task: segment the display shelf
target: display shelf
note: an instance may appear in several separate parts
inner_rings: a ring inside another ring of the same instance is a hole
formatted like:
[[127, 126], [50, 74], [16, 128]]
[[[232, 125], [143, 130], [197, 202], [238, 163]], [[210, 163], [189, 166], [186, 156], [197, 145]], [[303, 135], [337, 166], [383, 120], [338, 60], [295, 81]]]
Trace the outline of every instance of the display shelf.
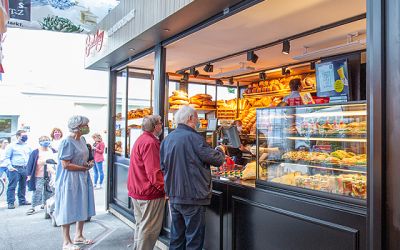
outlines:
[[301, 161], [279, 160], [263, 160], [265, 161], [260, 161], [260, 163], [264, 162], [272, 164], [283, 164], [282, 166], [300, 167], [304, 167], [323, 170], [327, 170], [343, 172], [348, 172], [355, 173], [366, 174], [367, 169], [367, 165], [353, 165], [339, 164], [327, 163], [311, 161]]
[[[270, 97], [274, 97], [279, 96], [279, 97], [288, 95], [292, 92], [289, 90], [284, 90], [280, 91], [274, 91], [258, 93], [244, 94], [243, 95], [244, 98], [255, 98]], [[308, 89], [310, 90], [305, 90], [299, 92], [301, 93], [316, 93], [316, 89]]]
[[291, 140], [315, 141], [322, 141], [341, 142], [359, 142], [366, 143], [368, 139], [364, 138], [354, 138], [332, 137], [314, 137], [302, 136], [304, 137], [298, 136], [289, 136], [284, 138]]
[[[218, 109], [203, 109], [195, 108], [195, 110], [196, 110], [198, 114], [207, 114], [213, 112], [214, 112]], [[169, 113], [170, 112], [174, 113], [178, 111], [180, 109], [169, 109]]]

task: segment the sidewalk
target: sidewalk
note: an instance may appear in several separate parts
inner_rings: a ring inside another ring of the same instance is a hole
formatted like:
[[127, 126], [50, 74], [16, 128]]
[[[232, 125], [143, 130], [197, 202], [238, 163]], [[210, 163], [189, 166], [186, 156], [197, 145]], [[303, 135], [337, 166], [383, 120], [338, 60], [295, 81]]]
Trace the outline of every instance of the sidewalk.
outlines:
[[[0, 197], [0, 250], [11, 250], [34, 249], [49, 250], [62, 249], [62, 241], [61, 228], [51, 226], [51, 220], [44, 219], [44, 213], [42, 209], [35, 214], [30, 216], [24, 215], [30, 206], [17, 207], [11, 210], [7, 209], [5, 194]], [[111, 214], [104, 211], [104, 189], [99, 190], [95, 190], [96, 208], [97, 215], [89, 222], [85, 224], [84, 231], [85, 237], [95, 240], [95, 244], [84, 249], [108, 250], [111, 249], [129, 249], [133, 241], [133, 230], [124, 223]], [[71, 226], [71, 237], [74, 237], [75, 226]], [[31, 193], [27, 194], [28, 200], [31, 200]]]

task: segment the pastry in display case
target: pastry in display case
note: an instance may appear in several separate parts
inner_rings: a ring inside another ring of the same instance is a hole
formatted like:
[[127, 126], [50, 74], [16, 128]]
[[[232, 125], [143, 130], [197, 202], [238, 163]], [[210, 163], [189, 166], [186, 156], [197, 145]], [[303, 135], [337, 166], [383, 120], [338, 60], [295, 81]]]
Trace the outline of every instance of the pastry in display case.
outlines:
[[260, 168], [257, 179], [263, 183], [293, 186], [304, 189], [310, 189], [344, 196], [348, 196], [360, 199], [366, 199], [367, 181], [367, 120], [366, 103], [355, 102], [342, 104], [330, 104], [290, 107], [268, 108], [257, 109], [257, 163]]

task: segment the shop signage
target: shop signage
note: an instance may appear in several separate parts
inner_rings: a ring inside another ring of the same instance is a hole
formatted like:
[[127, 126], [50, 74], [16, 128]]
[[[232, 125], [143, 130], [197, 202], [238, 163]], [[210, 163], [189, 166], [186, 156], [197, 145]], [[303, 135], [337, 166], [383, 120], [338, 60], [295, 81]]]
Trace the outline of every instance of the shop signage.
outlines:
[[7, 24], [10, 27], [16, 27], [20, 28], [46, 30], [71, 33], [89, 33], [94, 30], [99, 21], [103, 19], [106, 14], [120, 2], [116, 0], [99, 1], [89, 0], [13, 0], [9, 0], [9, 11], [8, 11], [10, 18]]
[[107, 31], [108, 36], [111, 37], [113, 34], [124, 26], [135, 17], [135, 9], [132, 9], [131, 11], [120, 20], [108, 30]]
[[31, 15], [31, 1], [29, 0], [18, 0], [14, 1], [9, 1], [9, 14], [10, 18], [14, 18], [14, 19], [30, 21]]
[[97, 30], [97, 32], [93, 34], [88, 34], [87, 38], [86, 39], [86, 44], [85, 53], [86, 57], [90, 56], [90, 55], [92, 51], [99, 52], [100, 52], [103, 47], [104, 37], [104, 31]]
[[348, 66], [347, 59], [338, 60], [316, 64], [316, 69], [317, 91], [317, 95], [321, 97], [329, 97], [348, 96], [349, 92], [349, 81]]

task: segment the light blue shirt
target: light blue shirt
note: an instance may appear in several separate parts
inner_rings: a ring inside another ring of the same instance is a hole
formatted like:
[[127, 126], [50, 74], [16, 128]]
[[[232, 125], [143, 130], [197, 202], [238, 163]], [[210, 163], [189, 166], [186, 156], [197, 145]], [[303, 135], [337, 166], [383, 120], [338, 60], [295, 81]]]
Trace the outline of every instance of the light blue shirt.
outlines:
[[28, 162], [29, 156], [31, 152], [31, 148], [25, 143], [15, 142], [7, 146], [6, 151], [5, 161], [7, 165], [8, 169], [9, 169], [14, 166], [26, 166]]

